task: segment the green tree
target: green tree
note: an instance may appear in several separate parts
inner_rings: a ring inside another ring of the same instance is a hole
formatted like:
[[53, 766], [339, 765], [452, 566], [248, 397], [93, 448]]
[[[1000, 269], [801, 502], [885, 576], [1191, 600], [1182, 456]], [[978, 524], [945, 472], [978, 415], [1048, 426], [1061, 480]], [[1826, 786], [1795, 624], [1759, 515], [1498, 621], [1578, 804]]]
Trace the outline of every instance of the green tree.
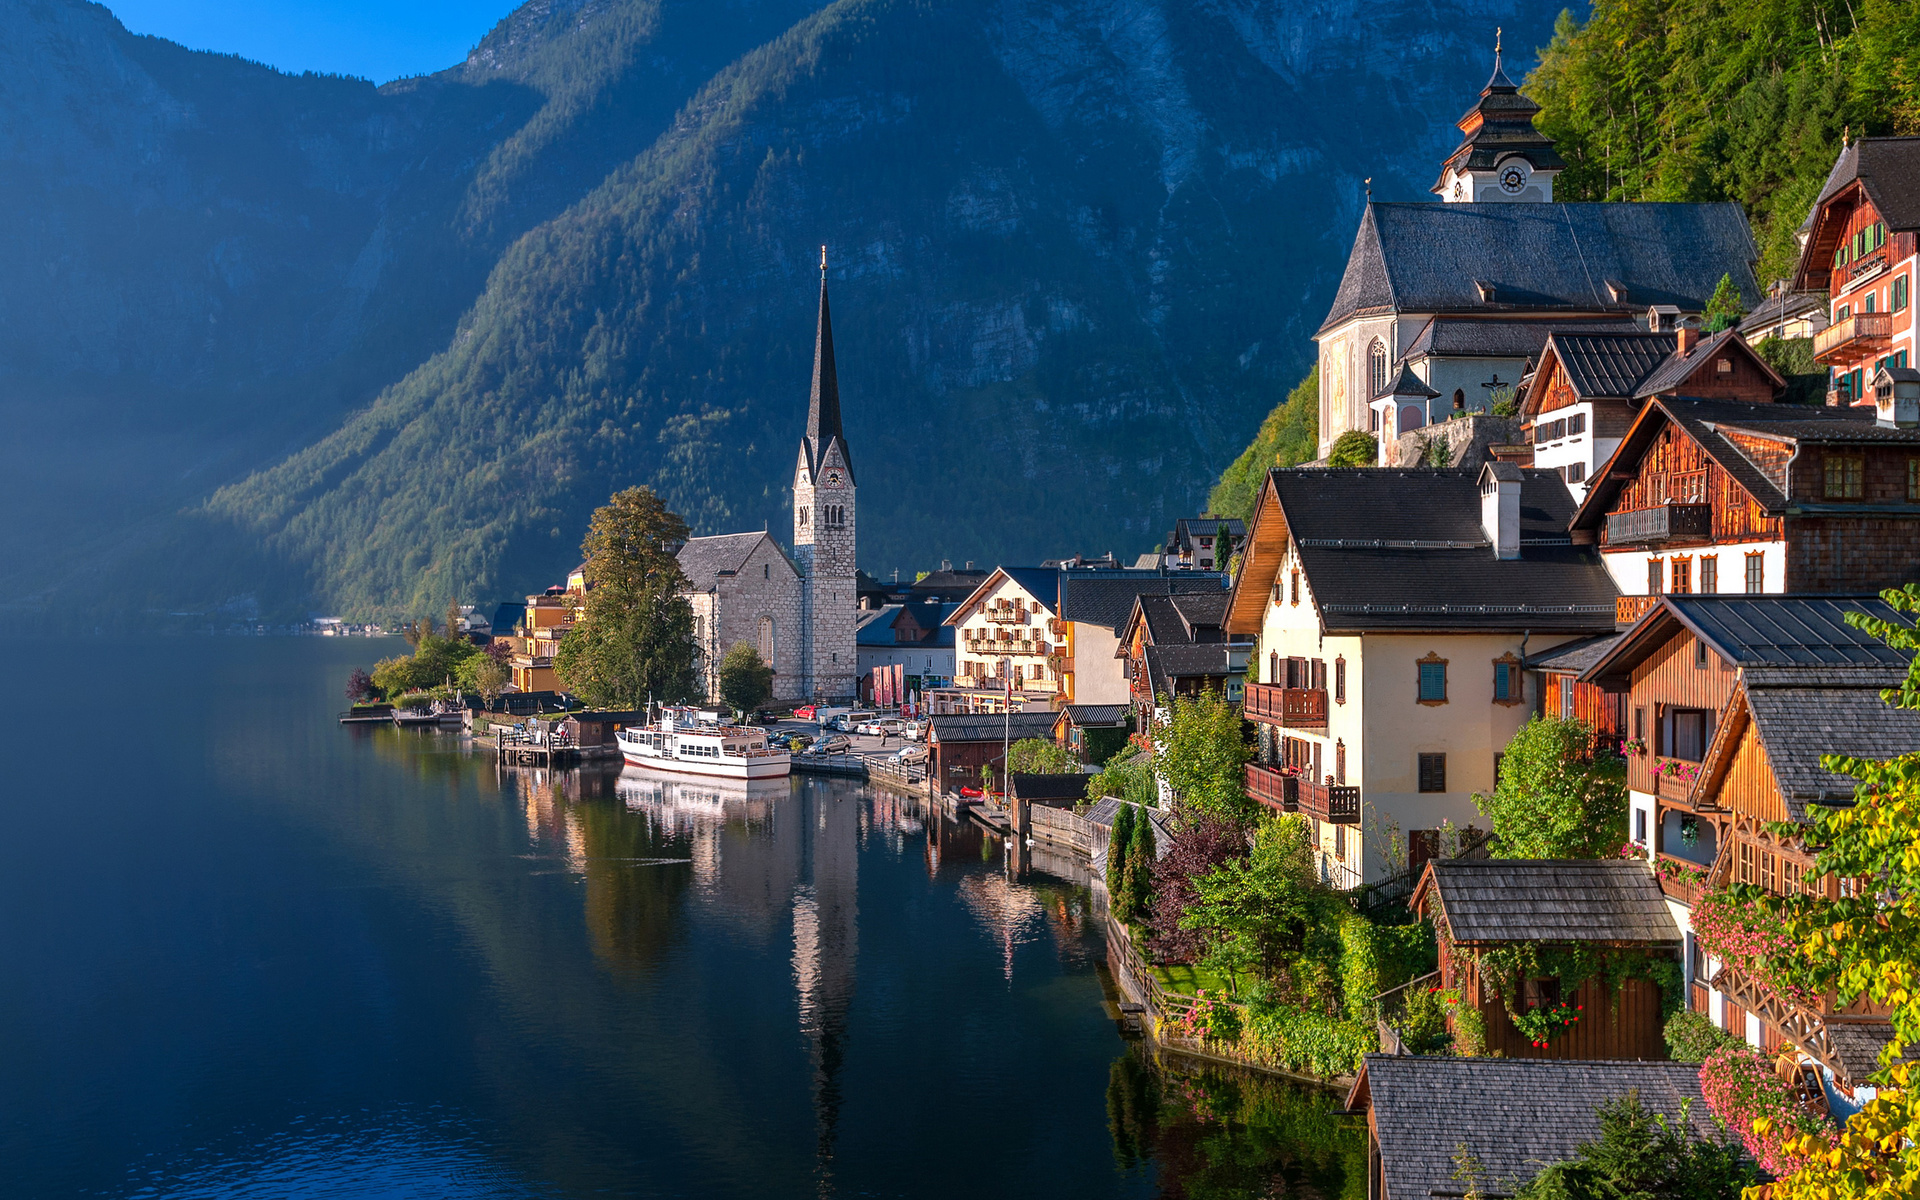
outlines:
[[1087, 795], [1092, 798], [1109, 797], [1122, 798], [1133, 804], [1148, 807], [1156, 806], [1158, 797], [1151, 756], [1137, 749], [1108, 758], [1101, 772], [1089, 781]]
[[1224, 471], [1209, 495], [1208, 510], [1249, 520], [1268, 469], [1294, 466], [1315, 458], [1318, 442], [1319, 385], [1316, 365], [1264, 419], [1249, 447]]
[[1492, 793], [1476, 793], [1473, 802], [1492, 824], [1499, 856], [1513, 858], [1593, 858], [1611, 855], [1625, 842], [1628, 805], [1625, 761], [1605, 747], [1595, 748], [1593, 729], [1583, 721], [1534, 716], [1513, 738], [1502, 757], [1498, 783]]
[[1136, 912], [1129, 893], [1133, 877], [1128, 870], [1128, 857], [1137, 810], [1135, 805], [1120, 803], [1109, 835], [1105, 879], [1113, 914], [1124, 923], [1130, 923]]
[[1196, 897], [1181, 921], [1181, 928], [1201, 932], [1208, 961], [1235, 976], [1252, 966], [1275, 975], [1308, 950], [1310, 936], [1336, 925], [1340, 900], [1318, 880], [1310, 831], [1305, 818], [1290, 814], [1261, 821], [1250, 854], [1224, 863], [1195, 881]]
[[1049, 740], [1037, 738], [1028, 738], [1013, 742], [1008, 754], [1009, 772], [1013, 774], [1071, 774], [1080, 771], [1080, 764], [1069, 752]]
[[696, 698], [696, 658], [691, 607], [681, 593], [687, 584], [673, 552], [688, 539], [688, 526], [649, 489], [636, 486], [616, 494], [594, 513], [582, 546], [588, 583], [584, 615], [563, 638], [554, 666], [566, 687], [597, 707], [638, 709], [650, 700], [680, 703]]
[[1327, 461], [1328, 467], [1370, 467], [1376, 465], [1378, 458], [1379, 443], [1373, 434], [1357, 430], [1349, 430], [1338, 437], [1332, 444]]
[[1736, 325], [1747, 310], [1729, 274], [1723, 274], [1709, 300], [1703, 315], [1704, 329], [1709, 332], [1718, 332]]
[[1170, 710], [1170, 718], [1160, 735], [1153, 769], [1172, 791], [1177, 804], [1245, 825], [1251, 822], [1259, 809], [1245, 791], [1245, 768], [1252, 755], [1244, 739], [1240, 709], [1223, 698], [1219, 692], [1209, 689], [1193, 696], [1161, 697], [1161, 705]]
[[722, 699], [737, 712], [746, 713], [757, 709], [771, 697], [773, 672], [754, 646], [746, 642], [739, 642], [732, 646], [723, 657], [718, 673]]
[[1517, 1200], [1738, 1200], [1744, 1188], [1759, 1183], [1758, 1171], [1746, 1158], [1737, 1139], [1726, 1136], [1717, 1139], [1700, 1137], [1685, 1119], [1675, 1121], [1646, 1108], [1635, 1091], [1602, 1104], [1598, 1110], [1600, 1133], [1596, 1141], [1580, 1145], [1573, 1160], [1551, 1165], [1517, 1193]]
[[1127, 873], [1128, 917], [1130, 921], [1144, 919], [1153, 904], [1153, 867], [1158, 855], [1154, 827], [1146, 809], [1139, 809], [1130, 832], [1125, 868]]
[[473, 674], [473, 688], [483, 699], [490, 708], [510, 680], [510, 670], [495, 658], [488, 655], [476, 656]]

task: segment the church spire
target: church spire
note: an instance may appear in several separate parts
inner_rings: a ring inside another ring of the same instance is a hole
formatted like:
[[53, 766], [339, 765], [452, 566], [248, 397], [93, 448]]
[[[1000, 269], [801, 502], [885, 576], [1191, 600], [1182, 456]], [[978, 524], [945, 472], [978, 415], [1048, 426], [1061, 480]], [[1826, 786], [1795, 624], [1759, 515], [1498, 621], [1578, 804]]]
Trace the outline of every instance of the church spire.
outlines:
[[826, 271], [827, 267], [826, 248], [823, 244], [821, 248], [821, 282], [812, 386], [806, 435], [817, 452], [823, 449], [825, 443], [835, 437], [843, 437], [831, 325]]
[[1526, 201], [1551, 201], [1553, 179], [1565, 165], [1550, 141], [1532, 123], [1541, 108], [1521, 92], [1504, 71], [1502, 31], [1497, 29], [1493, 71], [1475, 104], [1457, 122], [1464, 139], [1443, 164], [1441, 177], [1431, 190], [1449, 202]]

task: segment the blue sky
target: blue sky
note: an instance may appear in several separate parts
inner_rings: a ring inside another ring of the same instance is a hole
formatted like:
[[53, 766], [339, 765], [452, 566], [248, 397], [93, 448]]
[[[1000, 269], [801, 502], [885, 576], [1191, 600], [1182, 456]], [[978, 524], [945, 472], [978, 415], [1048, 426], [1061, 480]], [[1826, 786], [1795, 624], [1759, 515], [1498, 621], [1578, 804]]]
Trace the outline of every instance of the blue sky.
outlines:
[[160, 36], [189, 47], [237, 54], [293, 73], [307, 70], [359, 76], [383, 83], [400, 77], [436, 71], [458, 63], [489, 29], [517, 5], [513, 0], [110, 0], [107, 5], [132, 32]]

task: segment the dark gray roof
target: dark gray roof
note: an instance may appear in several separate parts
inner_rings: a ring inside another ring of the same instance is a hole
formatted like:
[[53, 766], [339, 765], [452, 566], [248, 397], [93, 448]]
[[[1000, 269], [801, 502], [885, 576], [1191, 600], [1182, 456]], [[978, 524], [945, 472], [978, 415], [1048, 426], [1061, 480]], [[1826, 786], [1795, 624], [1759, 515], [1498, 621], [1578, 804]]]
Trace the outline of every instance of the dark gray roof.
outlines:
[[1466, 1186], [1454, 1179], [1456, 1149], [1464, 1144], [1485, 1173], [1482, 1185], [1488, 1192], [1511, 1194], [1548, 1164], [1573, 1158], [1581, 1145], [1599, 1139], [1598, 1107], [1635, 1091], [1643, 1104], [1677, 1122], [1683, 1108], [1698, 1137], [1722, 1141], [1729, 1135], [1717, 1129], [1702, 1093], [1696, 1064], [1654, 1062], [1433, 1057], [1368, 1054], [1354, 1100], [1364, 1097], [1371, 1103], [1388, 1197], [1398, 1200], [1426, 1200], [1431, 1195], [1460, 1194]]
[[1852, 1082], [1863, 1083], [1879, 1069], [1879, 1055], [1884, 1046], [1892, 1040], [1893, 1033], [1890, 1022], [1846, 1022], [1838, 1020], [1824, 1023], [1824, 1028], [1837, 1058]]
[[1573, 390], [1583, 400], [1606, 398], [1626, 399], [1635, 395], [1640, 383], [1676, 350], [1677, 338], [1673, 333], [1621, 333], [1602, 335], [1569, 335], [1556, 332], [1551, 339], [1553, 349]]
[[1841, 151], [1813, 209], [1817, 211], [1821, 203], [1858, 179], [1890, 230], [1920, 229], [1920, 137], [1876, 137], [1859, 139]]
[[1550, 471], [1521, 469], [1521, 558], [1499, 561], [1482, 531], [1477, 471], [1466, 469], [1276, 469], [1269, 474], [1326, 630], [1483, 628], [1602, 632], [1612, 629], [1617, 589], [1593, 546], [1573, 546], [1564, 531], [1574, 503], [1563, 481]]
[[1045, 802], [1077, 801], [1085, 798], [1089, 776], [1080, 773], [1036, 774], [1016, 773], [1011, 776], [1011, 790], [1014, 797], [1030, 801]]
[[1062, 711], [1070, 723], [1082, 727], [1103, 727], [1124, 726], [1131, 711], [1130, 705], [1066, 705]]
[[[1503, 311], [1634, 312], [1662, 303], [1702, 312], [1722, 275], [1730, 275], [1745, 304], [1757, 303], [1762, 294], [1751, 269], [1758, 256], [1745, 216], [1738, 203], [1374, 203], [1367, 206], [1342, 280], [1322, 332], [1358, 314], [1378, 312], [1495, 314]], [[1626, 285], [1618, 300], [1608, 280]]]
[[1712, 357], [1739, 338], [1737, 330], [1728, 329], [1707, 336], [1698, 341], [1688, 354], [1682, 355], [1676, 351], [1657, 366], [1642, 380], [1632, 394], [1637, 399], [1677, 390], [1682, 387], [1689, 377]]
[[1817, 291], [1783, 291], [1777, 295], [1770, 295], [1757, 304], [1739, 323], [1738, 328], [1744, 336], [1765, 332], [1786, 321], [1807, 318], [1814, 330], [1824, 329], [1829, 323], [1827, 316], [1828, 294]]
[[1409, 362], [1402, 360], [1399, 376], [1377, 394], [1376, 399], [1391, 396], [1399, 396], [1430, 398], [1436, 397], [1441, 394], [1425, 384], [1413, 371]]
[[1872, 760], [1891, 759], [1920, 749], [1920, 711], [1891, 707], [1882, 700], [1879, 685], [1859, 687], [1747, 687], [1746, 702], [1792, 820], [1804, 821], [1809, 803], [1844, 804], [1853, 800], [1857, 780], [1822, 768], [1821, 755], [1837, 754]]
[[1585, 320], [1495, 319], [1437, 316], [1425, 323], [1403, 354], [1406, 359], [1418, 359], [1426, 355], [1493, 358], [1538, 359], [1550, 333], [1583, 334], [1632, 333], [1638, 326], [1634, 318], [1626, 316]]
[[[1136, 598], [1137, 609], [1148, 630], [1150, 642], [1155, 645], [1181, 645], [1207, 641], [1222, 642], [1228, 640], [1223, 625], [1231, 598], [1229, 593], [1221, 591], [1170, 596], [1142, 595]], [[1131, 613], [1121, 628], [1131, 628]], [[1116, 650], [1116, 657], [1124, 657], [1123, 647]]]
[[1235, 647], [1223, 642], [1184, 645], [1148, 646], [1145, 656], [1151, 689], [1156, 696], [1173, 694], [1175, 680], [1203, 677], [1223, 677], [1234, 673], [1230, 664], [1230, 653]]
[[1613, 633], [1579, 639], [1530, 655], [1523, 664], [1526, 668], [1550, 672], [1579, 674], [1589, 668], [1616, 644], [1624, 634]]
[[1229, 578], [1221, 573], [1184, 571], [1172, 573], [1126, 569], [1063, 570], [1059, 574], [1060, 618], [1117, 630], [1126, 620], [1140, 596], [1223, 593]]
[[1517, 941], [1663, 943], [1680, 941], [1680, 933], [1669, 911], [1655, 875], [1646, 862], [1632, 859], [1568, 860], [1491, 859], [1474, 861], [1433, 860], [1431, 879], [1453, 941], [1468, 944]]
[[889, 604], [861, 615], [856, 631], [856, 642], [857, 646], [880, 647], [889, 647], [897, 644], [893, 624], [898, 617], [902, 607], [898, 604]]
[[989, 576], [990, 572], [986, 570], [962, 570], [942, 569], [927, 573], [925, 577], [915, 581], [908, 591], [915, 596], [936, 595], [943, 599], [953, 601], [963, 600]]
[[1010, 717], [997, 714], [973, 714], [935, 715], [930, 718], [930, 740], [943, 743], [972, 742], [997, 742], [1008, 736], [1014, 741], [1030, 738], [1049, 739], [1058, 714], [1051, 711], [1012, 713]]
[[1889, 605], [1875, 596], [1715, 595], [1689, 594], [1663, 597], [1681, 619], [1724, 657], [1743, 667], [1855, 666], [1905, 668], [1911, 657], [1846, 622], [1846, 614], [1858, 612], [1907, 625]]
[[718, 573], [722, 571], [738, 571], [762, 539], [768, 538], [769, 534], [763, 531], [691, 538], [676, 555], [683, 573], [695, 591], [710, 591], [714, 589]]

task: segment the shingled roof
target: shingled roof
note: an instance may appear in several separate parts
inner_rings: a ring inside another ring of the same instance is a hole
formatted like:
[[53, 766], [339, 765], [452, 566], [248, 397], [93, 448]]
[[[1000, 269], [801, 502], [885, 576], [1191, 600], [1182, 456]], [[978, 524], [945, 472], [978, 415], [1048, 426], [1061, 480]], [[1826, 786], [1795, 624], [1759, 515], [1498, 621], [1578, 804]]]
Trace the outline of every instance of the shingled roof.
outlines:
[[1703, 1098], [1697, 1065], [1659, 1062], [1432, 1057], [1368, 1054], [1347, 1104], [1351, 1111], [1371, 1109], [1386, 1194], [1394, 1200], [1426, 1200], [1430, 1196], [1460, 1196], [1467, 1186], [1455, 1178], [1457, 1149], [1464, 1145], [1484, 1173], [1479, 1183], [1491, 1194], [1512, 1192], [1509, 1182], [1528, 1182], [1548, 1164], [1573, 1158], [1581, 1145], [1599, 1139], [1599, 1106], [1633, 1092], [1645, 1106], [1677, 1123], [1683, 1112], [1698, 1138], [1725, 1140]]
[[[1601, 632], [1611, 629], [1618, 591], [1594, 547], [1572, 545], [1564, 531], [1574, 503], [1563, 481], [1551, 471], [1514, 468], [1520, 480], [1520, 558], [1499, 560], [1483, 530], [1477, 472], [1469, 469], [1273, 469], [1268, 480], [1285, 525], [1277, 536], [1291, 536], [1305, 570], [1323, 631], [1471, 628]], [[1238, 586], [1262, 596], [1274, 581], [1244, 570]]]
[[[763, 539], [771, 540], [769, 533], [763, 531], [690, 538], [675, 556], [694, 591], [712, 591], [717, 585], [717, 577], [720, 572], [738, 572]], [[782, 552], [781, 561], [787, 561]]]
[[1433, 860], [1414, 897], [1415, 906], [1445, 924], [1454, 943], [1475, 944], [1524, 941], [1631, 943], [1678, 943], [1682, 937], [1669, 912], [1654, 873], [1644, 861], [1627, 859], [1573, 860], [1488, 859], [1484, 860]]
[[1667, 594], [1582, 675], [1582, 680], [1616, 691], [1630, 687], [1633, 669], [1661, 650], [1676, 634], [1690, 630], [1723, 659], [1743, 669], [1743, 679], [1791, 686], [1856, 685], [1873, 681], [1857, 674], [1862, 668], [1904, 674], [1909, 657], [1846, 621], [1847, 614], [1856, 612], [1905, 624], [1894, 610], [1876, 596], [1748, 594]]
[[1441, 315], [1429, 319], [1409, 343], [1402, 357], [1413, 361], [1429, 355], [1464, 357], [1523, 358], [1538, 359], [1550, 334], [1585, 335], [1630, 334], [1640, 327], [1632, 316], [1585, 319], [1477, 319], [1470, 317]]
[[1632, 313], [1663, 303], [1702, 312], [1722, 276], [1730, 276], [1747, 306], [1763, 295], [1751, 269], [1758, 256], [1745, 215], [1737, 203], [1708, 203], [1372, 203], [1367, 206], [1334, 301], [1320, 333], [1355, 316], [1391, 312], [1495, 315], [1505, 312]]
[[1018, 712], [1007, 715], [997, 714], [965, 714], [935, 715], [930, 718], [929, 740], [940, 743], [979, 742], [997, 742], [1009, 737], [1013, 742], [1029, 738], [1049, 739], [1058, 714], [1051, 711], [1038, 712]]
[[1872, 760], [1892, 759], [1920, 749], [1920, 711], [1889, 706], [1880, 696], [1882, 678], [1862, 687], [1747, 687], [1744, 700], [1792, 821], [1805, 821], [1807, 804], [1847, 804], [1854, 798], [1857, 779], [1826, 770], [1821, 764], [1822, 755], [1837, 754]]
[[1643, 332], [1596, 335], [1554, 333], [1547, 346], [1560, 363], [1570, 386], [1581, 400], [1608, 398], [1626, 399], [1635, 395], [1640, 383], [1675, 352], [1678, 335], [1668, 332]]

